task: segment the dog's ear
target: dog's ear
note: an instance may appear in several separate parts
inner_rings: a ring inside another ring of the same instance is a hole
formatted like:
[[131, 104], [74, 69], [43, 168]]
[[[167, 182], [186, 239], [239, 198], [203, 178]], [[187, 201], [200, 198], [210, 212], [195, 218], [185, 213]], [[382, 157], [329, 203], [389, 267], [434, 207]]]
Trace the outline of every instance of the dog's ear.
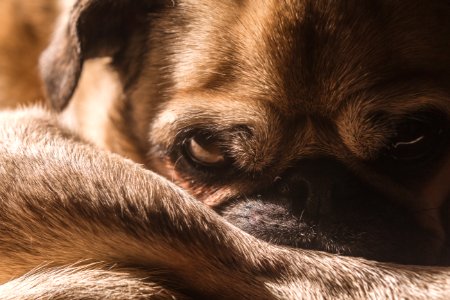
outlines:
[[[136, 76], [139, 69], [139, 60], [135, 56], [144, 55], [146, 48], [146, 41], [150, 27], [151, 14], [169, 5], [174, 5], [172, 0], [78, 0], [74, 6], [68, 17], [62, 19], [56, 31], [52, 41], [41, 57], [40, 64], [41, 73], [49, 100], [54, 109], [60, 111], [65, 108], [73, 94], [78, 82], [84, 61], [89, 58], [109, 56], [113, 58], [113, 64], [126, 74], [125, 81], [129, 81]], [[130, 82], [124, 82], [125, 86]]]

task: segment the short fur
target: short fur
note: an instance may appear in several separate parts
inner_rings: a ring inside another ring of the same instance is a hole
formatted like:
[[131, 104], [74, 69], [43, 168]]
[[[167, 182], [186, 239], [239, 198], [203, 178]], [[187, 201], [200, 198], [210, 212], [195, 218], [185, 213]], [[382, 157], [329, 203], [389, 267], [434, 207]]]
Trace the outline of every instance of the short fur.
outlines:
[[[448, 239], [449, 167], [450, 106], [449, 102], [450, 62], [449, 51], [450, 5], [445, 1], [369, 1], [364, 6], [354, 1], [225, 1], [221, 4], [213, 1], [94, 1], [78, 1], [66, 27], [61, 27], [42, 59], [43, 73], [51, 103], [60, 110], [67, 106], [77, 83], [85, 59], [108, 56], [123, 88], [123, 95], [109, 107], [110, 120], [104, 120], [99, 127], [105, 134], [98, 144], [141, 163], [174, 181], [200, 200], [214, 208], [233, 223], [256, 236], [272, 242], [388, 261], [418, 264], [449, 264], [450, 256]], [[436, 144], [434, 159], [402, 163], [388, 155], [402, 122], [423, 118], [442, 122], [431, 126], [443, 132]], [[214, 138], [233, 165], [223, 170], [203, 172], [189, 163], [183, 150], [184, 142], [200, 133]], [[81, 102], [96, 103], [95, 99]]]
[[174, 298], [239, 299], [337, 299], [360, 298], [373, 299], [388, 298], [445, 299], [450, 288], [450, 272], [448, 268], [391, 265], [319, 252], [278, 247], [259, 240], [238, 229], [167, 180], [122, 157], [102, 151], [73, 136], [49, 114], [40, 109], [29, 109], [22, 111], [0, 113], [0, 179], [2, 186], [0, 193], [0, 281], [0, 299], [140, 299], [145, 298], [168, 299]]
[[[63, 116], [82, 135], [98, 145], [140, 163], [171, 180], [248, 233], [272, 243], [399, 263], [449, 266], [450, 258], [449, 244], [450, 112], [450, 6], [447, 1], [381, 1], [330, 1], [289, 0], [170, 1], [80, 0], [58, 29], [40, 64], [49, 99], [57, 111], [69, 106]], [[41, 282], [47, 287], [46, 275], [58, 274], [69, 282], [80, 272], [98, 279], [98, 286], [110, 287], [120, 295], [124, 290], [100, 279], [119, 277], [129, 281], [133, 291], [142, 276], [157, 284], [154, 289], [193, 297], [324, 298], [442, 297], [449, 292], [449, 268], [414, 268], [391, 266], [316, 252], [288, 250], [256, 241], [199, 206], [185, 209], [169, 191], [156, 194], [153, 203], [142, 202], [127, 216], [129, 197], [141, 188], [158, 189], [159, 185], [171, 185], [161, 178], [139, 182], [141, 169], [118, 161], [104, 166], [105, 173], [89, 170], [89, 163], [82, 163], [95, 185], [82, 181], [74, 174], [64, 177], [85, 153], [66, 138], [60, 147], [76, 147], [69, 153], [60, 150], [57, 142], [51, 152], [66, 157], [60, 172], [45, 164], [39, 180], [68, 181], [69, 200], [62, 191], [45, 198], [66, 203], [44, 214], [68, 220], [43, 229], [45, 241], [59, 246], [51, 251], [52, 268], [86, 259], [118, 265], [118, 273], [91, 266], [79, 269], [41, 269], [30, 276], [32, 282]], [[432, 132], [439, 132], [438, 139], [430, 141], [433, 157], [404, 163], [392, 157], [393, 140], [415, 134], [400, 128], [418, 120]], [[210, 136], [231, 162], [227, 169], [201, 169], [186, 156], [185, 145], [200, 134]], [[102, 94], [101, 101], [77, 96], [68, 104], [75, 90], [82, 95], [83, 81], [92, 69], [86, 59], [110, 57], [110, 68], [98, 68], [114, 86], [115, 95]], [[44, 262], [39, 243], [32, 243], [38, 254], [23, 262], [11, 260], [11, 269], [17, 276]], [[71, 235], [78, 245], [94, 245], [90, 229], [97, 234], [107, 233], [113, 244], [126, 246], [113, 251], [107, 247], [112, 243], [100, 235], [97, 247], [82, 249], [62, 237]], [[126, 190], [117, 191], [110, 178], [118, 173], [131, 180]], [[53, 190], [46, 188], [28, 191], [33, 204]], [[146, 242], [159, 247], [164, 256], [140, 248], [148, 233], [153, 237]], [[23, 248], [24, 237], [15, 244], [9, 238], [5, 254]], [[140, 213], [142, 209], [163, 223], [152, 223]], [[126, 219], [125, 227], [114, 227], [118, 215]], [[103, 228], [105, 222], [117, 230], [118, 237]], [[116, 200], [121, 213], [108, 214]], [[94, 205], [92, 213], [90, 206], [78, 205], [81, 198]], [[182, 246], [189, 249], [181, 259], [178, 251]], [[18, 224], [6, 223], [6, 233]], [[159, 234], [164, 232], [170, 237], [168, 244]], [[26, 277], [10, 284], [27, 284]], [[100, 201], [103, 190], [109, 202]], [[98, 107], [103, 108], [100, 118], [96, 118]], [[171, 227], [186, 230], [183, 235]], [[148, 199], [139, 193], [135, 199]], [[86, 191], [76, 190], [79, 183]], [[169, 207], [160, 208], [159, 200]], [[399, 284], [413, 281], [413, 286]], [[149, 291], [147, 284], [139, 291]], [[44, 233], [56, 227], [49, 236]]]

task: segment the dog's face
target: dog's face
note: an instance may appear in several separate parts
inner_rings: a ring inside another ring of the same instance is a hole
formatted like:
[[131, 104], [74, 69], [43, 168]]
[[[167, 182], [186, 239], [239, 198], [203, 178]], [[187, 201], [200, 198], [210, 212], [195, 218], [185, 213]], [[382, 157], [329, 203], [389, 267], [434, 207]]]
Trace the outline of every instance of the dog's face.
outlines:
[[[257, 237], [279, 244], [402, 263], [449, 264], [448, 224], [450, 193], [450, 8], [448, 1], [360, 1], [250, 0], [114, 1], [78, 1], [66, 32], [60, 32], [44, 57], [44, 72], [50, 97], [56, 107], [63, 108], [76, 84], [81, 58], [111, 55], [125, 87], [125, 101], [117, 104], [113, 119], [121, 125], [110, 130], [111, 148], [120, 153], [141, 158], [149, 168], [171, 179], [216, 210], [232, 223]], [[115, 139], [126, 140], [126, 147]]]

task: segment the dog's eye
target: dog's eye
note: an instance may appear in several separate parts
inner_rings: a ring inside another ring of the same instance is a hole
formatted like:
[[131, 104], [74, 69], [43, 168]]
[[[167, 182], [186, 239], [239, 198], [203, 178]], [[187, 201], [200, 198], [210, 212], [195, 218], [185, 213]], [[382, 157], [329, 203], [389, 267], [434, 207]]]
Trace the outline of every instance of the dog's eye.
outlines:
[[441, 118], [431, 115], [431, 116], [412, 118], [398, 125], [396, 129], [396, 133], [391, 142], [391, 146], [389, 151], [392, 158], [403, 161], [413, 161], [427, 158], [434, 153], [434, 149], [438, 148], [441, 141], [444, 137], [445, 129], [445, 123]]
[[202, 166], [209, 167], [213, 167], [222, 166], [225, 164], [226, 160], [223, 150], [219, 147], [218, 142], [212, 138], [199, 135], [199, 136], [192, 137], [186, 141], [184, 146], [185, 150], [185, 154], [193, 162]]

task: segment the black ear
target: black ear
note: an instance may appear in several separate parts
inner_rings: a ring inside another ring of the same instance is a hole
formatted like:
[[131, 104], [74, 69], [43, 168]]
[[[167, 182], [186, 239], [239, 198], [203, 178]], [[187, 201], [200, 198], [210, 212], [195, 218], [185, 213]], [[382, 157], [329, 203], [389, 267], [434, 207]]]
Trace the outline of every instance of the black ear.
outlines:
[[150, 28], [151, 14], [169, 5], [173, 5], [173, 1], [169, 0], [78, 0], [69, 15], [57, 29], [52, 41], [41, 57], [40, 64], [41, 73], [49, 100], [54, 109], [60, 111], [65, 108], [73, 94], [78, 82], [84, 61], [90, 58], [108, 56], [112, 57], [114, 62], [126, 75], [126, 79], [134, 78], [137, 74], [132, 74], [138, 72], [140, 63], [137, 58], [146, 52], [146, 42]]

